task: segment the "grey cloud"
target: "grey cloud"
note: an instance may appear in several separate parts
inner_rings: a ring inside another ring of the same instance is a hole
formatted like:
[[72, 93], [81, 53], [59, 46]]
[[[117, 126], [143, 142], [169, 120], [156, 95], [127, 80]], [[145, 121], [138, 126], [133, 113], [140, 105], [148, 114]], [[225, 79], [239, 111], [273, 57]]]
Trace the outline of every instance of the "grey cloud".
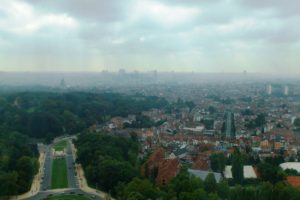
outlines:
[[[45, 14], [66, 14], [75, 19], [78, 24], [74, 29], [53, 28], [43, 27], [37, 31], [29, 34], [11, 34], [6, 30], [0, 30], [0, 55], [6, 58], [12, 57], [6, 60], [0, 60], [0, 68], [6, 64], [25, 65], [33, 64], [36, 69], [41, 66], [51, 70], [51, 66], [64, 66], [64, 69], [74, 69], [72, 65], [76, 66], [76, 69], [94, 69], [90, 65], [96, 67], [100, 65], [129, 68], [133, 65], [137, 68], [144, 69], [149, 66], [170, 66], [164, 69], [180, 70], [182, 66], [192, 70], [203, 70], [196, 67], [200, 63], [206, 71], [217, 71], [228, 66], [228, 71], [239, 70], [239, 64], [247, 66], [249, 71], [254, 70], [260, 70], [260, 66], [266, 64], [270, 69], [272, 65], [271, 61], [274, 56], [278, 65], [287, 63], [284, 57], [290, 55], [290, 66], [296, 66], [297, 55], [289, 50], [300, 38], [300, 28], [296, 27], [300, 20], [295, 10], [299, 5], [298, 1], [286, 6], [287, 1], [272, 0], [233, 0], [229, 1], [221, 0], [156, 0], [173, 10], [174, 6], [182, 8], [199, 8], [200, 13], [178, 23], [174, 22], [170, 27], [166, 22], [161, 23], [160, 18], [152, 18], [151, 14], [143, 16], [143, 12], [134, 12], [134, 5], [140, 0], [62, 0], [58, 1], [50, 0], [23, 0], [28, 2], [39, 16]], [[241, 26], [229, 31], [219, 31], [219, 26], [232, 24], [245, 19], [250, 19], [259, 24], [249, 27]], [[22, 58], [21, 62], [14, 61], [15, 54]], [[0, 17], [6, 18], [0, 13]], [[279, 51], [285, 51], [284, 55]], [[265, 12], [270, 10], [275, 12]]]
[[237, 3], [241, 3], [240, 4], [249, 8], [256, 9], [274, 9], [279, 15], [289, 17], [287, 16], [299, 15], [300, 13], [299, 14], [300, 1], [296, 0], [240, 0], [236, 0]]
[[214, 4], [214, 3], [222, 1], [223, 0], [161, 0], [161, 2], [163, 2], [173, 5], [197, 5], [210, 4]]
[[66, 12], [72, 16], [84, 19], [97, 21], [104, 22], [110, 22], [114, 21], [121, 20], [127, 15], [127, 8], [130, 4], [131, 0], [126, 1], [112, 0], [90, 0], [86, 1], [82, 0], [63, 0], [58, 2], [51, 0], [42, 0], [44, 1], [36, 0], [25, 0], [35, 6], [39, 6], [42, 9], [47, 10], [49, 9], [55, 11]]

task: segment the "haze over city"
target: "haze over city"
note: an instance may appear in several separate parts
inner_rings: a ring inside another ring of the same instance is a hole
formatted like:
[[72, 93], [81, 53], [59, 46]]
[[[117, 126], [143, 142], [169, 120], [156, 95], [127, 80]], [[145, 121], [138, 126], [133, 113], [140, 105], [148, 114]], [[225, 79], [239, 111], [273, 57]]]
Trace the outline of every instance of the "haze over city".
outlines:
[[299, 1], [293, 0], [284, 1], [278, 0], [185, 0], [128, 0], [124, 1], [114, 0], [91, 0], [87, 2], [78, 0], [63, 0], [58, 2], [51, 0], [1, 0], [0, 9], [0, 71], [19, 72], [29, 71], [36, 72], [69, 72], [118, 71], [119, 69], [145, 71], [205, 72], [238, 73], [245, 71], [249, 73], [299, 74], [300, 27]]
[[300, 200], [300, 55], [300, 1], [293, 0], [57, 0], [0, 0], [0, 200]]

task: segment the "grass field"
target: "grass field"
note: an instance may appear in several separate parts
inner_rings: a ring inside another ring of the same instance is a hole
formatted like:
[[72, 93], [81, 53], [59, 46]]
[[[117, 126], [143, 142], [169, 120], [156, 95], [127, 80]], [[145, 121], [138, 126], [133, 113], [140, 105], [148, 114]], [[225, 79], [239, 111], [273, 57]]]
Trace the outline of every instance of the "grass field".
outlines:
[[69, 187], [68, 186], [67, 168], [66, 159], [64, 158], [57, 158], [53, 160], [52, 169], [52, 178], [51, 185], [52, 189], [65, 188]]
[[88, 200], [90, 199], [81, 196], [69, 195], [65, 195], [61, 196], [56, 196], [47, 198], [44, 200]]
[[65, 141], [62, 141], [58, 143], [54, 144], [53, 149], [54, 147], [55, 151], [62, 151], [66, 148], [67, 144], [67, 141], [63, 140]]

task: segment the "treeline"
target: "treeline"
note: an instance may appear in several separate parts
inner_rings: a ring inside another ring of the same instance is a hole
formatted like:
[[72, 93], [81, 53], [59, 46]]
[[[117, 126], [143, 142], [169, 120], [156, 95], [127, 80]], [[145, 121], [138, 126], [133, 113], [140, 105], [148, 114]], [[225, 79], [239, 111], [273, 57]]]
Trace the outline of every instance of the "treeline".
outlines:
[[169, 113], [173, 112], [173, 111], [177, 112], [181, 109], [185, 108], [189, 108], [189, 110], [193, 110], [191, 109], [195, 108], [196, 104], [192, 101], [187, 101], [183, 100], [180, 98], [178, 98], [177, 101], [171, 103], [166, 106], [166, 112]]
[[75, 143], [77, 150], [78, 162], [80, 162], [84, 168], [85, 174], [89, 184], [94, 187], [105, 191], [115, 195], [121, 186], [121, 185], [126, 184], [139, 174], [137, 157], [139, 148], [137, 138], [134, 134], [129, 138], [104, 134], [86, 132], [79, 135]]
[[64, 134], [74, 134], [86, 129], [93, 124], [104, 122], [115, 116], [121, 116], [125, 117], [129, 114], [137, 114], [143, 111], [153, 108], [163, 108], [168, 106], [168, 102], [162, 98], [151, 96], [132, 95], [132, 96], [110, 93], [104, 93], [100, 94], [80, 92], [61, 93], [39, 92], [27, 92], [25, 93], [20, 93], [10, 94], [0, 97], [0, 129], [3, 132], [11, 132], [16, 131], [35, 138], [46, 138], [48, 142], [55, 137]]
[[28, 137], [18, 133], [4, 133], [6, 134], [0, 132], [0, 199], [4, 199], [5, 196], [9, 196], [24, 193], [30, 189], [32, 180], [38, 169], [38, 159], [37, 161], [38, 154], [37, 150], [36, 145], [30, 145], [29, 142]]
[[141, 200], [156, 199], [167, 200], [171, 199], [184, 200], [225, 200], [223, 199], [232, 200], [296, 200], [300, 199], [300, 190], [287, 185], [283, 182], [279, 182], [274, 185], [268, 182], [263, 182], [253, 186], [242, 186], [238, 185], [234, 187], [229, 187], [228, 183], [224, 180], [219, 183], [217, 183], [213, 175], [209, 174], [204, 181], [188, 174], [187, 170], [183, 170], [166, 185], [160, 186], [155, 185], [147, 179], [136, 178], [119, 190], [118, 195], [118, 199], [125, 200]]

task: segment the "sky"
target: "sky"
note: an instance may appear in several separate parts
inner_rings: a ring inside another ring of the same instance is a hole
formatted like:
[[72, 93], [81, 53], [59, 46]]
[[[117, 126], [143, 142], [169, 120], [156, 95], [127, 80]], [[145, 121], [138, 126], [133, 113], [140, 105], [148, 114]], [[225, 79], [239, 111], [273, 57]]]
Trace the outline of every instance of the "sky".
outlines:
[[300, 1], [296, 0], [153, 0], [8, 0], [0, 0], [0, 71], [81, 71], [117, 71], [122, 68], [128, 71], [147, 71], [156, 70], [160, 71], [201, 72], [232, 72], [285, 73], [300, 74], [300, 58], [299, 54], [300, 46]]

